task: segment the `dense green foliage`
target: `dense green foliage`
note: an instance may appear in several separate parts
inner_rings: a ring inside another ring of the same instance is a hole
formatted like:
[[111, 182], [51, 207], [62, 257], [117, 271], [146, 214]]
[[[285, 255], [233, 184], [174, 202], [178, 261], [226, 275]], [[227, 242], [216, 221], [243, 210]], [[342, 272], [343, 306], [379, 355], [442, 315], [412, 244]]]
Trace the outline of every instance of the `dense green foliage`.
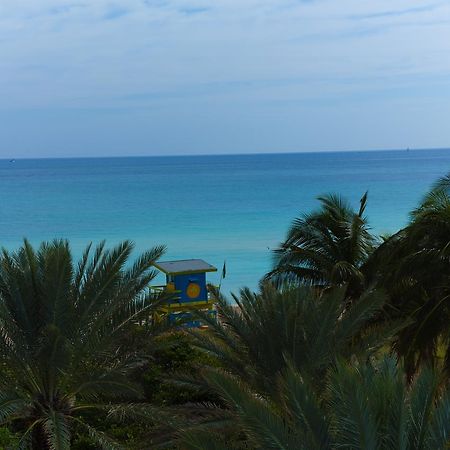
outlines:
[[195, 374], [199, 367], [207, 365], [212, 366], [217, 365], [216, 360], [194, 347], [192, 338], [187, 334], [181, 331], [171, 331], [150, 342], [135, 342], [136, 348], [153, 347], [146, 350], [152, 356], [147, 362], [135, 370], [133, 374], [133, 379], [142, 386], [146, 400], [158, 406], [171, 406], [183, 404], [187, 402], [195, 402], [208, 401], [210, 397], [198, 392], [183, 385], [175, 384], [171, 382], [182, 374], [187, 376]]
[[0, 427], [0, 450], [10, 450], [15, 449], [19, 446], [20, 438], [9, 429], [10, 428], [4, 427]]
[[[424, 368], [411, 384], [395, 358], [382, 357], [383, 349], [408, 323], [372, 323], [386, 300], [385, 296], [375, 291], [366, 292], [349, 303], [345, 301], [345, 286], [325, 290], [308, 287], [279, 291], [264, 285], [260, 294], [253, 294], [245, 289], [236, 300], [237, 308], [220, 299], [218, 306], [220, 322], [211, 324], [207, 336], [194, 332], [198, 347], [215, 356], [222, 362], [222, 368], [202, 368], [201, 381], [220, 397], [224, 403], [216, 405], [216, 415], [223, 414], [218, 433], [208, 425], [184, 430], [180, 439], [180, 447], [187, 449], [325, 449], [446, 449], [450, 441], [450, 392], [432, 369]], [[234, 434], [234, 440], [222, 438]]]
[[[124, 242], [112, 250], [105, 250], [103, 243], [92, 254], [89, 246], [77, 265], [73, 262], [67, 241], [56, 241], [51, 243], [44, 243], [36, 252], [27, 241], [18, 252], [12, 254], [4, 251], [0, 259], [0, 365], [2, 372], [0, 391], [0, 416], [2, 421], [12, 421], [15, 428], [22, 433], [21, 446], [43, 450], [69, 448], [72, 428], [80, 429], [104, 448], [115, 448], [115, 444], [102, 432], [89, 424], [89, 411], [95, 410], [103, 419], [133, 415], [139, 416], [149, 414], [149, 407], [141, 403], [141, 387], [126, 376], [142, 362], [138, 349], [118, 344], [137, 320], [144, 317], [159, 303], [151, 297], [148, 286], [155, 274], [150, 265], [163, 254], [163, 248], [155, 248], [144, 254], [130, 267], [125, 267], [132, 248], [130, 242]], [[149, 340], [153, 335], [152, 328], [148, 326], [145, 330]]]
[[370, 364], [349, 366], [345, 363], [337, 364], [335, 369], [331, 370], [324, 389], [318, 392], [308, 379], [290, 366], [275, 380], [274, 393], [269, 396], [256, 395], [242, 379], [238, 379], [222, 371], [206, 370], [204, 377], [211, 387], [221, 395], [233, 411], [234, 426], [240, 427], [245, 437], [245, 448], [242, 441], [235, 444], [223, 438], [223, 433], [216, 434], [210, 430], [186, 431], [182, 438], [182, 447], [189, 450], [200, 449], [214, 449], [221, 450], [237, 448], [301, 450], [349, 449], [418, 450], [445, 450], [450, 442], [450, 391], [442, 395], [438, 385], [438, 378], [431, 370], [423, 370], [411, 385], [407, 385], [405, 375], [394, 359], [385, 358], [376, 366]]
[[355, 304], [348, 305], [345, 301], [345, 287], [337, 287], [323, 292], [307, 286], [280, 292], [270, 285], [265, 284], [257, 295], [244, 288], [239, 297], [234, 296], [235, 306], [226, 301], [223, 297], [219, 297], [217, 307], [220, 319], [216, 322], [206, 317], [202, 318], [209, 326], [208, 333], [193, 332], [198, 347], [206, 351], [220, 361], [223, 367], [262, 392], [269, 392], [274, 386], [274, 380], [289, 364], [302, 370], [303, 375], [320, 382], [327, 369], [334, 363], [339, 356], [348, 358], [353, 355], [369, 356], [382, 346], [386, 344], [403, 325], [399, 323], [377, 325], [369, 323], [376, 313], [380, 311], [385, 301], [385, 295], [375, 291], [364, 292]]
[[414, 320], [398, 337], [396, 349], [404, 359], [409, 374], [413, 373], [423, 362], [435, 365], [441, 363], [450, 376], [450, 202], [450, 177], [445, 177], [437, 183], [425, 197], [417, 209], [412, 212], [409, 225], [382, 244], [374, 255], [372, 266], [377, 268], [375, 274], [377, 283], [385, 288], [390, 294], [392, 310], [390, 314], [400, 317], [409, 317]]

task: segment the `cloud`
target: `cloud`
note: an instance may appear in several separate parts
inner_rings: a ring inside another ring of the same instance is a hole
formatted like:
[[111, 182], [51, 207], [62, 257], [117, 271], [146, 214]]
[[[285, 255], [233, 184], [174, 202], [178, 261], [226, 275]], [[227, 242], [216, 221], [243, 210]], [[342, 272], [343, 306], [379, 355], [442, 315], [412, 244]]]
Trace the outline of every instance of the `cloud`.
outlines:
[[118, 19], [128, 14], [129, 10], [125, 8], [119, 7], [113, 7], [106, 11], [106, 12], [103, 17], [104, 19], [109, 20], [113, 20]]
[[204, 7], [183, 7], [185, 8], [181, 8], [180, 11], [188, 15], [192, 15], [204, 13], [210, 10], [210, 8]]
[[421, 13], [435, 10], [444, 3], [436, 3], [432, 4], [401, 9], [380, 11], [364, 14], [350, 16], [350, 18], [358, 20], [363, 19], [374, 19], [394, 17]]

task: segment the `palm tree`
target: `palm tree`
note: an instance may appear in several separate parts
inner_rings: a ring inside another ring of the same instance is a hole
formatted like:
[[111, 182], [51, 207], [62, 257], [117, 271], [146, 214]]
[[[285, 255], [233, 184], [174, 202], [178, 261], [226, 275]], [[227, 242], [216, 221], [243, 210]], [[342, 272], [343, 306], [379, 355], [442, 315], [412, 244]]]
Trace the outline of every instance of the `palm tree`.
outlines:
[[320, 286], [341, 285], [349, 282], [349, 292], [361, 292], [364, 285], [363, 265], [372, 251], [375, 243], [375, 238], [370, 234], [367, 221], [364, 215], [367, 201], [367, 192], [361, 198], [359, 211], [355, 212], [344, 198], [336, 195], [329, 195], [318, 197], [322, 208], [311, 214], [304, 215], [294, 220], [288, 232], [286, 239], [275, 252], [274, 269], [265, 277], [274, 281], [279, 285], [284, 283], [305, 284]]
[[180, 447], [185, 450], [204, 449], [222, 450], [243, 448], [297, 450], [367, 449], [400, 450], [446, 450], [450, 444], [450, 390], [439, 389], [439, 379], [436, 373], [428, 369], [423, 369], [419, 376], [409, 385], [403, 370], [398, 367], [394, 359], [386, 358], [380, 363], [359, 365], [342, 363], [329, 372], [327, 385], [319, 396], [301, 374], [290, 365], [278, 380], [272, 380], [277, 385], [274, 394], [268, 398], [254, 393], [244, 380], [236, 378], [220, 370], [209, 370], [204, 376], [210, 386], [217, 392], [233, 411], [236, 424], [245, 436], [244, 445], [234, 445], [212, 429], [188, 430], [182, 432]]
[[370, 325], [370, 321], [381, 309], [385, 301], [385, 295], [376, 291], [366, 291], [355, 304], [348, 305], [345, 286], [322, 291], [308, 286], [284, 291], [276, 290], [272, 285], [266, 284], [261, 287], [260, 293], [256, 294], [247, 289], [242, 290], [239, 297], [233, 296], [235, 304], [231, 304], [223, 297], [219, 295], [217, 307], [219, 320], [215, 321], [205, 315], [201, 318], [210, 326], [207, 332], [192, 331], [196, 346], [207, 352], [219, 361], [230, 372], [243, 379], [260, 393], [271, 392], [274, 386], [274, 379], [285, 369], [288, 362], [297, 368], [301, 368], [303, 375], [320, 384], [327, 369], [340, 357], [348, 358], [352, 355], [363, 354], [367, 357], [389, 341], [392, 336], [405, 325], [398, 323], [379, 326]]
[[[156, 247], [144, 253], [132, 265], [127, 264], [134, 245], [127, 241], [108, 251], [103, 242], [92, 252], [90, 244], [76, 264], [73, 260], [68, 242], [60, 240], [42, 244], [37, 251], [27, 242], [14, 254], [4, 250], [0, 258], [0, 417], [1, 423], [12, 422], [22, 431], [21, 448], [64, 450], [70, 448], [71, 430], [75, 427], [90, 436], [102, 448], [112, 449], [117, 447], [105, 434], [97, 430], [82, 417], [85, 412], [96, 411], [109, 417], [121, 417], [128, 413], [138, 415], [149, 410], [141, 402], [139, 387], [131, 383], [127, 374], [140, 363], [137, 350], [121, 344], [136, 322], [150, 313], [157, 305], [149, 290], [149, 282], [155, 277], [155, 271], [151, 269], [152, 263], [164, 253], [164, 247]], [[152, 330], [150, 326], [146, 330], [150, 339]]]
[[385, 241], [374, 253], [371, 263], [376, 269], [373, 273], [377, 272], [376, 282], [388, 291], [390, 298], [390, 310], [393, 317], [405, 316], [413, 319], [411, 325], [403, 330], [396, 343], [397, 352], [404, 358], [408, 373], [412, 374], [423, 361], [436, 365], [442, 358], [446, 372], [450, 375], [450, 278], [450, 175], [437, 182], [418, 207], [411, 215], [411, 220], [408, 226]]

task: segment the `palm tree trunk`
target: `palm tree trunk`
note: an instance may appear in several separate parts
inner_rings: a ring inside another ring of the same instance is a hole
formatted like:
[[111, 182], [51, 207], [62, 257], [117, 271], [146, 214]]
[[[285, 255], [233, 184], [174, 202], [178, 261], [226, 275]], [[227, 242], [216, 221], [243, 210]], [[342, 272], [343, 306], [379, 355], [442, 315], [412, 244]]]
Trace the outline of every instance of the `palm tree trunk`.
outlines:
[[32, 449], [35, 450], [48, 450], [50, 449], [45, 432], [44, 431], [42, 425], [39, 425], [34, 428], [32, 435]]

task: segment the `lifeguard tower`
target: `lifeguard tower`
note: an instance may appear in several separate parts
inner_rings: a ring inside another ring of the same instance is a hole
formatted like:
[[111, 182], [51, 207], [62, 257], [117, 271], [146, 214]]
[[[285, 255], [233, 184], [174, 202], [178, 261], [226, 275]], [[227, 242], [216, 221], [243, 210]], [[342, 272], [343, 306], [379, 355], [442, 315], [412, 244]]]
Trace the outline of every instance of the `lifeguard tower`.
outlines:
[[209, 272], [216, 272], [217, 268], [200, 259], [191, 259], [187, 260], [167, 261], [154, 263], [155, 267], [166, 275], [166, 285], [154, 287], [172, 296], [166, 305], [162, 308], [162, 312], [167, 314], [169, 322], [173, 322], [179, 320], [184, 320], [185, 326], [195, 327], [202, 326], [198, 320], [189, 320], [192, 316], [192, 311], [199, 310], [205, 311], [212, 315], [215, 314], [214, 307], [214, 301], [209, 298], [207, 289], [206, 274]]

